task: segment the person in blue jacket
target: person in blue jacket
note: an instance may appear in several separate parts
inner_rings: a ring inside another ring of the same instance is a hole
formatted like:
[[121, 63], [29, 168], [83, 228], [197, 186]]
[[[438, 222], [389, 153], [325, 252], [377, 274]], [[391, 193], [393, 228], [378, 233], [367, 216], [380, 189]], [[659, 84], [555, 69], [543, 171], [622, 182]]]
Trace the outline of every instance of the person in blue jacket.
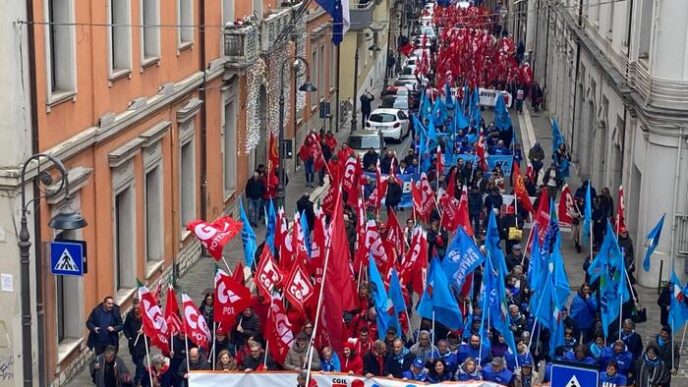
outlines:
[[588, 346], [590, 352], [593, 358], [599, 361], [601, 359], [603, 352], [605, 348], [605, 340], [604, 336], [601, 332], [595, 333], [594, 339]]
[[628, 376], [628, 373], [633, 365], [633, 356], [627, 349], [625, 343], [621, 340], [616, 340], [613, 345], [608, 347], [604, 350], [600, 360], [600, 371], [603, 372], [611, 361], [615, 362], [618, 373], [624, 376]]
[[488, 381], [505, 385], [509, 385], [513, 378], [513, 373], [505, 367], [505, 363], [502, 357], [494, 357], [491, 362], [484, 367], [481, 372], [484, 381]]
[[402, 376], [402, 380], [410, 380], [420, 382], [426, 382], [428, 377], [428, 372], [424, 366], [424, 361], [420, 358], [416, 358], [411, 365], [410, 369], [403, 372]]
[[458, 367], [455, 378], [458, 381], [478, 381], [483, 379], [478, 369], [477, 363], [475, 359], [471, 357], [469, 357]]
[[588, 347], [582, 344], [579, 344], [574, 351], [565, 353], [564, 360], [576, 363], [583, 364], [592, 365], [596, 365], [599, 363], [590, 355]]
[[469, 340], [469, 344], [463, 344], [459, 347], [457, 357], [457, 362], [462, 363], [469, 357], [474, 358], [481, 366], [486, 364], [490, 361], [491, 357], [488, 349], [484, 345], [482, 349], [480, 343], [481, 339], [479, 335], [475, 334], [472, 334]]
[[599, 380], [600, 382], [600, 387], [607, 387], [626, 386], [628, 383], [627, 379], [625, 376], [618, 373], [617, 364], [614, 360], [608, 362], [606, 368], [606, 372], [601, 372]]
[[341, 364], [338, 356], [336, 352], [331, 349], [333, 347], [327, 346], [322, 349], [321, 364], [321, 370], [325, 372], [341, 372]]
[[444, 339], [442, 339], [437, 342], [437, 347], [439, 358], [443, 360], [447, 369], [449, 373], [453, 374], [458, 366], [457, 356], [457, 352], [451, 351], [448, 341]]
[[597, 304], [594, 297], [591, 294], [591, 289], [588, 283], [584, 283], [580, 288], [575, 297], [574, 297], [570, 306], [570, 314], [576, 325], [576, 329], [584, 335], [583, 341], [588, 343], [592, 338], [592, 330], [595, 320], [595, 314], [597, 310]]
[[430, 383], [439, 383], [447, 381], [451, 381], [453, 373], [449, 369], [446, 363], [443, 359], [435, 359], [432, 363], [432, 367], [429, 371], [427, 381]]

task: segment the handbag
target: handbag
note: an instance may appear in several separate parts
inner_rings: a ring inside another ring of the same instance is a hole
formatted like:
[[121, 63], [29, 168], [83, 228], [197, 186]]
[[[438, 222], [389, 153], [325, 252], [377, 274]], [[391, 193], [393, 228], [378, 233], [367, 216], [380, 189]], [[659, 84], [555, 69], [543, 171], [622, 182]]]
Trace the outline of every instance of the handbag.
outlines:
[[636, 303], [633, 307], [631, 318], [634, 323], [642, 323], [647, 321], [647, 309], [645, 308], [641, 308], [641, 307], [640, 303]]
[[511, 241], [521, 241], [522, 237], [523, 231], [519, 229], [516, 227], [509, 227], [508, 230], [508, 240]]

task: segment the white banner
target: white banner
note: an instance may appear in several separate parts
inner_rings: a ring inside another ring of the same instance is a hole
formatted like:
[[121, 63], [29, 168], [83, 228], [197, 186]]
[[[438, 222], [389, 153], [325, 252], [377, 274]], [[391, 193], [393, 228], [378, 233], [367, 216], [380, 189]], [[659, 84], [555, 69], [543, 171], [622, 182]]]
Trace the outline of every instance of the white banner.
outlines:
[[[202, 371], [191, 371], [190, 376], [190, 387], [297, 387], [297, 373], [284, 371], [270, 372], [233, 373]], [[419, 383], [381, 377], [367, 378], [337, 373], [325, 373], [315, 372], [311, 375], [319, 387], [391, 387], [444, 386], [467, 387], [501, 387], [497, 384], [488, 382], [447, 382], [436, 384]]]
[[[479, 88], [479, 104], [483, 106], [489, 106], [494, 107], [496, 104], [498, 90], [493, 89]], [[512, 102], [512, 96], [509, 92], [505, 91], [501, 91], [504, 99], [505, 105], [510, 109]]]

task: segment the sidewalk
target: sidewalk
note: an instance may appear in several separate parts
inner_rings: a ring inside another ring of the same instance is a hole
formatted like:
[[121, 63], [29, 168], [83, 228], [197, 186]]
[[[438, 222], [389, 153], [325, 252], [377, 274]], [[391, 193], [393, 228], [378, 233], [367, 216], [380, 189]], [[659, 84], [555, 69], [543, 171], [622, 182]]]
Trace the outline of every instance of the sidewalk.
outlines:
[[[539, 142], [547, 156], [546, 160], [551, 160], [552, 146], [552, 135], [548, 112], [544, 111], [536, 113], [530, 112], [525, 105], [523, 115], [518, 117], [521, 125], [521, 135], [524, 145], [524, 158], [534, 142]], [[637, 325], [636, 330], [641, 336], [645, 345], [658, 334], [660, 327], [660, 319], [659, 308], [656, 303], [658, 296], [657, 288], [645, 288], [636, 283], [635, 287], [638, 292], [640, 304], [647, 309], [648, 321]], [[589, 250], [584, 248], [580, 255], [576, 252], [570, 234], [563, 233], [562, 238], [562, 251], [572, 292], [576, 291], [586, 278], [582, 267]], [[681, 354], [681, 358], [678, 375], [672, 378], [672, 385], [688, 385], [688, 350], [683, 350]], [[573, 193], [582, 183], [580, 177], [572, 174], [567, 181]], [[674, 341], [680, 344], [681, 332], [674, 332]], [[642, 270], [642, 264], [636, 263], [637, 270]], [[576, 168], [571, 168], [572, 172], [576, 172]], [[643, 241], [634, 241], [637, 245]]]

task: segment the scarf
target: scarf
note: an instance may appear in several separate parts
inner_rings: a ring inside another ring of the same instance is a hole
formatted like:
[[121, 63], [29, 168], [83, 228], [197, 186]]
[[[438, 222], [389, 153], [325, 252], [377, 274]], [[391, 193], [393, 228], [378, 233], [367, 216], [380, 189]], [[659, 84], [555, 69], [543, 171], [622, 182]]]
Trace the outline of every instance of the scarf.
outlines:
[[393, 354], [392, 358], [394, 358], [392, 359], [400, 364], [404, 362], [403, 361], [406, 356], [409, 352], [409, 349], [405, 347], [401, 350], [403, 351], [399, 354]]
[[652, 360], [648, 358], [647, 354], [645, 354], [644, 356], [643, 354], [643, 359], [646, 364], [652, 367], [656, 367], [658, 366], [660, 362], [660, 358], [658, 356], [656, 359]]

